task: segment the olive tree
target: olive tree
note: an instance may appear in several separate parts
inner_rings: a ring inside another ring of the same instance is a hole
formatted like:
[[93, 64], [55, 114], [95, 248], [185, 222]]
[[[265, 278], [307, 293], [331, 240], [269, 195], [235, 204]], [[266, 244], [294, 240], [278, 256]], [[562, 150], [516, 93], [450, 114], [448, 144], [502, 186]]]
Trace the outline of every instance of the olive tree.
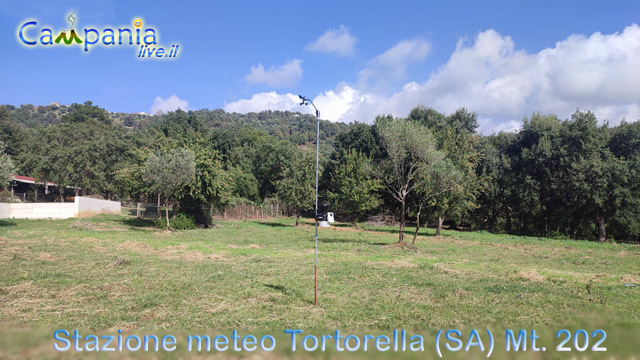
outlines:
[[150, 184], [152, 190], [165, 197], [165, 213], [167, 229], [170, 229], [170, 225], [168, 213], [168, 207], [170, 202], [175, 196], [177, 191], [182, 187], [193, 181], [195, 174], [195, 154], [191, 151], [182, 149], [180, 150], [173, 150], [151, 154], [147, 160], [144, 173], [146, 179]]
[[388, 117], [377, 117], [376, 123], [387, 158], [381, 164], [382, 176], [387, 190], [392, 197], [400, 203], [400, 213], [399, 242], [403, 242], [408, 197], [412, 194], [421, 183], [421, 178], [425, 176], [436, 162], [443, 159], [443, 154], [436, 149], [436, 144], [427, 128], [423, 125], [403, 119]]

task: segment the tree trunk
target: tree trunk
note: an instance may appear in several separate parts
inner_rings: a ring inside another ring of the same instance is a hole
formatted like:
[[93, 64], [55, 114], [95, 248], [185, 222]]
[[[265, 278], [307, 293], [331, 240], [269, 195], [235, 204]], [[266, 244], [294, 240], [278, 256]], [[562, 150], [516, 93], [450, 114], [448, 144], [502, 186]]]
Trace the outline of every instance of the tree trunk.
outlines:
[[165, 212], [166, 220], [167, 230], [170, 230], [170, 225], [168, 211], [169, 204], [168, 203], [168, 198], [165, 207]]
[[488, 229], [492, 230], [494, 229], [497, 222], [497, 207], [495, 203], [495, 201], [492, 207], [491, 215], [489, 216], [488, 223], [487, 225]]
[[606, 232], [605, 215], [604, 211], [603, 210], [599, 210], [597, 215], [598, 233], [598, 241], [603, 242], [607, 240]]
[[510, 233], [512, 230], [512, 217], [511, 210], [508, 206], [507, 208], [506, 217], [506, 224], [505, 229], [507, 233]]
[[444, 217], [442, 216], [438, 216], [438, 223], [436, 232], [434, 236], [440, 236], [441, 231], [444, 219]]
[[416, 217], [416, 229], [413, 237], [412, 244], [413, 245], [414, 245], [420, 228], [420, 215], [421, 213], [422, 205], [419, 205], [418, 210]]
[[400, 222], [399, 229], [399, 238], [398, 242], [403, 242], [404, 240], [404, 236], [405, 216], [405, 203], [406, 202], [402, 201], [401, 206]]
[[296, 223], [295, 225], [296, 227], [300, 225], [300, 211], [298, 210], [296, 210]]
[[161, 196], [162, 195], [158, 194], [157, 203], [157, 209], [158, 217], [162, 216], [161, 215], [161, 209], [160, 211], [161, 203]]
[[63, 189], [58, 189], [60, 190], [59, 192], [59, 196], [60, 202], [64, 203]]

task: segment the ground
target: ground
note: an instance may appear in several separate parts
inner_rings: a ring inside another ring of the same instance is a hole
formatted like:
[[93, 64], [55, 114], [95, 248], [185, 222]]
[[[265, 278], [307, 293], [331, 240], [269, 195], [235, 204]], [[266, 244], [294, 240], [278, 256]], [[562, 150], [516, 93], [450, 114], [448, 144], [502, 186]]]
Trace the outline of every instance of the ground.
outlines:
[[640, 246], [546, 239], [473, 232], [444, 231], [444, 237], [434, 238], [432, 229], [422, 229], [415, 250], [391, 246], [397, 239], [397, 228], [354, 228], [342, 223], [319, 232], [319, 306], [313, 307], [313, 225], [308, 221], [296, 228], [293, 219], [222, 221], [214, 228], [172, 232], [160, 231], [147, 222], [127, 215], [106, 215], [80, 220], [2, 220], [0, 224], [0, 323], [100, 329], [252, 329], [313, 328], [434, 328], [448, 326], [487, 324], [538, 325], [567, 324], [639, 324], [640, 290], [627, 284], [640, 285]]

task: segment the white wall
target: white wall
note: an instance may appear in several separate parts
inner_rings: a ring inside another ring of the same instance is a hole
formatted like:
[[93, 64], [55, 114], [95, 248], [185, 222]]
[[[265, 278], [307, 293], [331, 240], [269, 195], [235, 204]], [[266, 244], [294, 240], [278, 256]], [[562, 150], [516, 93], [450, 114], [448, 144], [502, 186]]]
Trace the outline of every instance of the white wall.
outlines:
[[120, 202], [114, 201], [103, 200], [95, 199], [84, 197], [75, 197], [75, 208], [74, 217], [78, 217], [91, 216], [95, 214], [102, 214], [109, 213], [120, 214], [121, 210], [121, 206]]
[[0, 203], [0, 218], [11, 218], [34, 219], [45, 219], [49, 218], [56, 219], [62, 219], [74, 217], [75, 205], [74, 203]]
[[82, 197], [75, 197], [75, 203], [0, 203], [0, 218], [38, 219], [63, 219], [77, 217], [90, 216], [95, 214], [112, 213], [119, 214], [121, 210], [121, 203], [114, 201], [101, 200]]

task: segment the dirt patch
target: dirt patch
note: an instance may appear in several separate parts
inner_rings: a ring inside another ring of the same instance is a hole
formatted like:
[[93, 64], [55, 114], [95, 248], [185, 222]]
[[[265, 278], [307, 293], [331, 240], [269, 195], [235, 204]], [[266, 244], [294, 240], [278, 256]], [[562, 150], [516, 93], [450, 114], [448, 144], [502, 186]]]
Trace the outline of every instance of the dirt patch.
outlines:
[[520, 272], [518, 275], [520, 278], [536, 282], [541, 282], [545, 280], [545, 276], [541, 275], [536, 271], [534, 270], [524, 272]]

